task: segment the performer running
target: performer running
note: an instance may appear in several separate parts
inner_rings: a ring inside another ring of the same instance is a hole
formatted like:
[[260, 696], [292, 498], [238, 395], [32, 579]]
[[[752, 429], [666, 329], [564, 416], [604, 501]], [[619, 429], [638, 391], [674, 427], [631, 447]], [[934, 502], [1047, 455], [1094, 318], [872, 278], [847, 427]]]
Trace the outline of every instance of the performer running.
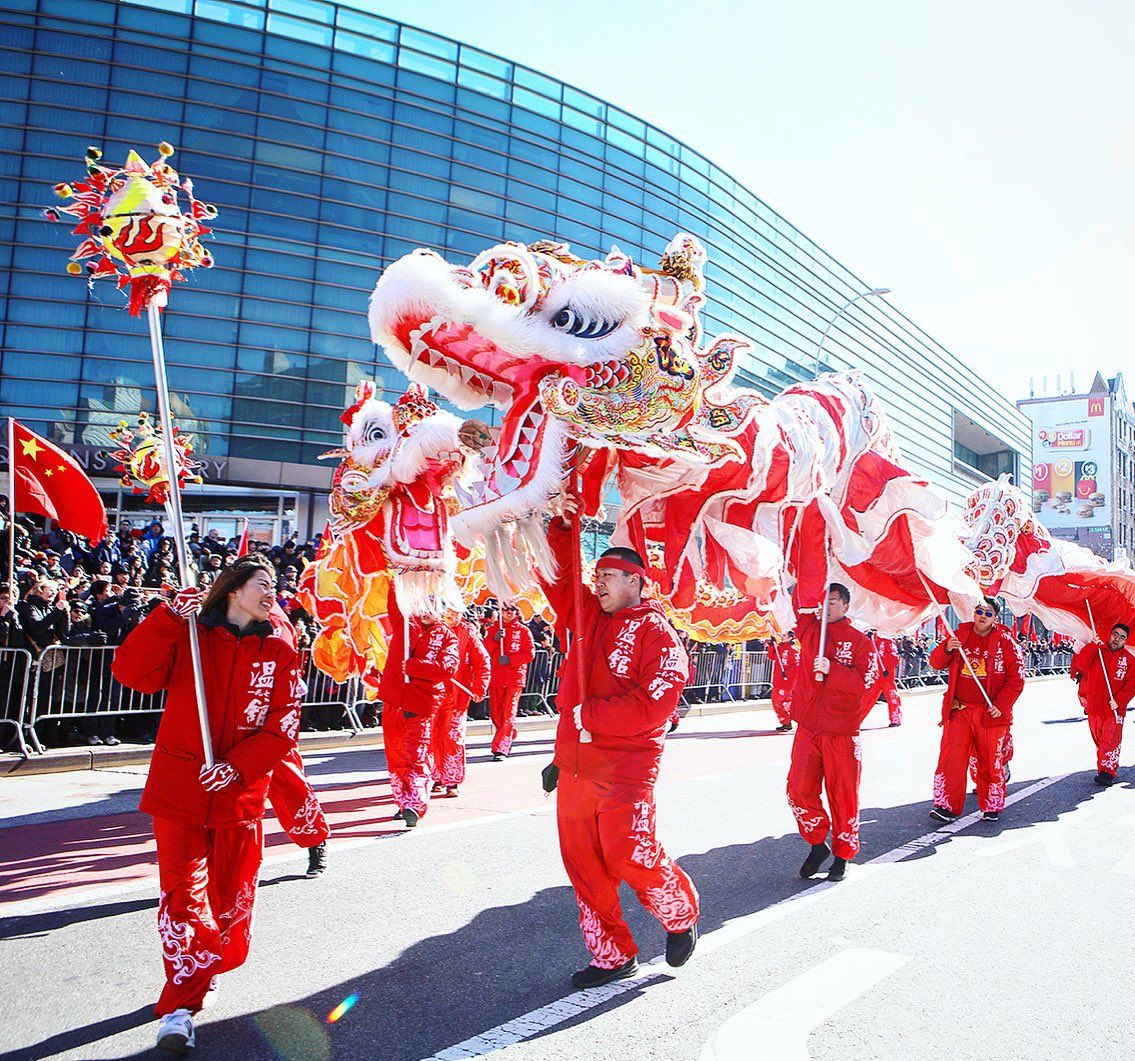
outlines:
[[[168, 692], [140, 808], [153, 818], [161, 892], [157, 915], [167, 979], [154, 1011], [160, 1019], [158, 1046], [178, 1053], [194, 1047], [193, 1017], [216, 988], [218, 975], [243, 965], [249, 951], [256, 886], [262, 857], [262, 821], [270, 774], [295, 746], [300, 723], [301, 684], [294, 647], [275, 632], [267, 617], [275, 599], [275, 572], [267, 561], [246, 556], [222, 572], [202, 602], [199, 589], [181, 589], [171, 607], [163, 604], [150, 614], [116, 650], [112, 672], [121, 684], [144, 693]], [[186, 618], [200, 610], [199, 639], [215, 765], [205, 769]]]
[[1112, 628], [1106, 645], [1097, 638], [1078, 651], [1071, 660], [1070, 677], [1079, 684], [1079, 699], [1087, 714], [1091, 734], [1097, 750], [1097, 773], [1093, 781], [1102, 787], [1110, 787], [1117, 779], [1122, 737], [1122, 725], [1128, 705], [1135, 694], [1135, 662], [1126, 646], [1130, 630], [1125, 623], [1118, 623]]
[[[1024, 657], [1009, 629], [996, 621], [999, 605], [988, 597], [975, 610], [973, 621], [961, 625], [934, 648], [929, 657], [930, 667], [949, 670], [942, 708], [942, 734], [939, 760], [934, 779], [932, 819], [952, 823], [963, 811], [966, 795], [966, 775], [971, 755], [975, 757], [978, 803], [984, 820], [996, 821], [1004, 809], [1006, 790], [1005, 766], [1011, 743], [1010, 731], [1014, 705], [1025, 686]], [[965, 666], [963, 650], [970, 663]]]
[[447, 797], [456, 797], [466, 775], [466, 751], [465, 742], [468, 713], [471, 702], [484, 699], [489, 689], [490, 659], [482, 644], [480, 636], [471, 624], [455, 612], [448, 612], [445, 621], [458, 639], [458, 661], [456, 675], [446, 686], [445, 697], [434, 724], [432, 746], [433, 772], [433, 793], [445, 792]]
[[[646, 569], [638, 552], [620, 548], [606, 550], [596, 563], [596, 592], [584, 589], [580, 595], [582, 614], [576, 613], [571, 534], [563, 520], [553, 518], [548, 537], [561, 573], [555, 583], [544, 586], [563, 636], [569, 629], [573, 635], [556, 702], [561, 710], [553, 760], [560, 771], [557, 816], [561, 854], [579, 906], [581, 930], [593, 961], [571, 977], [574, 988], [593, 988], [637, 973], [637, 948], [622, 915], [618, 893], [620, 881], [626, 881], [667, 932], [666, 959], [670, 966], [683, 966], [696, 948], [699, 895], [689, 876], [663, 850], [655, 835], [655, 785], [666, 731], [689, 675], [688, 657], [676, 633], [656, 603], [641, 601]], [[584, 689], [579, 688], [579, 659], [583, 657]]]
[[879, 636], [877, 631], [870, 631], [869, 636], [875, 649], [882, 676], [882, 684], [880, 688], [880, 696], [884, 698], [888, 706], [889, 726], [893, 728], [902, 725], [902, 708], [901, 699], [897, 689], [897, 682], [899, 663], [899, 655], [896, 643], [891, 639]]
[[[787, 797], [802, 836], [812, 847], [800, 869], [800, 877], [811, 878], [834, 853], [826, 880], [843, 881], [847, 864], [859, 851], [859, 791], [862, 761], [859, 727], [876, 700], [879, 669], [871, 641], [845, 617], [850, 605], [850, 591], [841, 583], [831, 583], [828, 594], [828, 622], [823, 652], [820, 647], [821, 621], [814, 610], [798, 610], [797, 619], [801, 661], [792, 709], [797, 726], [787, 781]], [[821, 786], [826, 792], [830, 814], [825, 812], [821, 799]], [[831, 849], [826, 842], [830, 831], [832, 838]]]
[[506, 602], [503, 606], [503, 617], [495, 622], [491, 621], [484, 644], [492, 663], [491, 683], [489, 689], [490, 717], [494, 726], [492, 757], [494, 761], [500, 761], [507, 757], [517, 733], [515, 723], [520, 698], [524, 687], [528, 666], [534, 658], [534, 643], [530, 632], [521, 620], [519, 610], [514, 603]]
[[[444, 623], [425, 616], [411, 618], [407, 625], [393, 595], [390, 599], [390, 616], [393, 632], [380, 688], [385, 751], [393, 795], [398, 808], [392, 819], [402, 819], [408, 828], [414, 828], [426, 813], [430, 796], [431, 742], [435, 717], [445, 702], [448, 685], [457, 673], [459, 660], [458, 636]], [[410, 651], [406, 658], [404, 630], [408, 627]]]
[[783, 641], [778, 642], [775, 638], [769, 640], [769, 648], [772, 666], [771, 701], [779, 723], [776, 728], [777, 732], [788, 732], [792, 730], [792, 703], [798, 675], [800, 652], [794, 631], [790, 630]]

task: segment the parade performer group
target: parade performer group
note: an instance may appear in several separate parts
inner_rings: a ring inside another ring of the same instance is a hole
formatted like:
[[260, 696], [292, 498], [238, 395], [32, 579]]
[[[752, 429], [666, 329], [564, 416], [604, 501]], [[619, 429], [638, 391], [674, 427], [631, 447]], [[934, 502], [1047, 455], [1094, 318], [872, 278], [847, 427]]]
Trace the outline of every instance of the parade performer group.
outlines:
[[[859, 850], [860, 726], [882, 692], [892, 727], [902, 722], [894, 638], [953, 608], [968, 620], [943, 635], [929, 662], [947, 673], [932, 816], [947, 823], [962, 815], [971, 762], [983, 819], [995, 820], [1005, 806], [1014, 707], [1026, 679], [1019, 646], [997, 617], [999, 597], [1085, 644], [1071, 666], [1097, 751], [1097, 784], [1115, 783], [1125, 711], [1135, 691], [1128, 636], [1135, 609], [1135, 573], [1047, 537], [1017, 489], [999, 482], [973, 492], [960, 519], [930, 484], [904, 469], [885, 412], [858, 372], [828, 373], [771, 398], [733, 383], [743, 338], [702, 339], [706, 252], [696, 238], [679, 232], [651, 270], [614, 248], [604, 259], [582, 260], [564, 242], [502, 243], [457, 266], [421, 249], [385, 269], [369, 302], [370, 334], [410, 382], [393, 405], [365, 380], [342, 417], [345, 438], [331, 486], [331, 522], [315, 561], [302, 575], [299, 599], [319, 625], [312, 663], [339, 683], [355, 678], [378, 701], [396, 818], [416, 828], [434, 795], [456, 796], [465, 779], [465, 724], [470, 702], [489, 694], [494, 761], [508, 757], [534, 642], [510, 602], [542, 584], [568, 652], [560, 676], [554, 763], [543, 772], [545, 789], [556, 789], [559, 845], [591, 963], [571, 976], [575, 988], [593, 988], [637, 974], [637, 947], [622, 915], [617, 889], [625, 881], [666, 932], [666, 962], [681, 967], [698, 943], [699, 892], [657, 838], [655, 789], [664, 745], [692, 670], [678, 632], [707, 641], [773, 636], [771, 692], [780, 732], [794, 731], [786, 798], [809, 850], [799, 874], [841, 881]], [[267, 800], [290, 837], [310, 851], [309, 874], [323, 871], [329, 828], [296, 749], [303, 689], [293, 631], [274, 610], [274, 571], [260, 559], [240, 558], [201, 599], [184, 542], [180, 487], [192, 473], [188, 444], [172, 422], [159, 317], [175, 281], [213, 262], [201, 242], [215, 213], [168, 164], [174, 148], [163, 143], [152, 165], [133, 152], [118, 170], [90, 148], [84, 181], [55, 186], [81, 240], [68, 272], [119, 281], [133, 313], [147, 312], [161, 421], [121, 436], [123, 467], [167, 507], [184, 588], [137, 627], [115, 653], [114, 674], [123, 685], [167, 698], [140, 809], [153, 818], [161, 893], [157, 919], [167, 978], [156, 1007], [160, 1047], [181, 1052], [195, 1045], [194, 1016], [248, 954]], [[482, 557], [487, 585], [505, 603], [482, 639], [464, 620], [457, 562]], [[622, 498], [610, 546], [597, 555], [592, 588], [584, 583], [581, 518], [598, 518], [613, 488]], [[500, 426], [460, 419], [430, 399], [430, 386], [459, 409], [495, 408]]]

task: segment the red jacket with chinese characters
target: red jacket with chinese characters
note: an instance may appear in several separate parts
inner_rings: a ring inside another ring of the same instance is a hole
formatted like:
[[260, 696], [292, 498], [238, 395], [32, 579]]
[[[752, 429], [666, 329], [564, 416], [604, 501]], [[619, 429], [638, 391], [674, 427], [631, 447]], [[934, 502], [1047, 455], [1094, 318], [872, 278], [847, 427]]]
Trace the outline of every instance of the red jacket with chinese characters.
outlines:
[[[470, 701], [482, 701], [488, 693], [491, 669], [489, 654], [483, 646], [479, 635], [467, 620], [460, 620], [451, 628], [458, 640], [458, 664], [454, 680], [448, 685], [449, 697], [455, 707], [467, 712]], [[465, 688], [458, 688], [457, 684]]]
[[882, 671], [881, 680], [881, 689], [887, 689], [894, 688], [896, 684], [900, 659], [896, 643], [893, 639], [875, 636], [874, 645]]
[[384, 712], [391, 710], [400, 710], [414, 715], [433, 716], [445, 703], [450, 681], [457, 674], [459, 661], [459, 636], [443, 622], [438, 621], [428, 625], [416, 616], [409, 621], [411, 651], [408, 659], [404, 659], [403, 617], [392, 594], [390, 602], [393, 631], [380, 689]]
[[[983, 708], [982, 721], [984, 726], [1009, 726], [1012, 722], [1014, 705], [1023, 690], [1025, 682], [1024, 659], [1018, 646], [1007, 627], [997, 622], [985, 638], [978, 637], [973, 629], [973, 622], [960, 624], [955, 635], [969, 657], [976, 672], [975, 680], [983, 686], [993, 704], [1002, 713], [996, 718], [990, 714], [979, 692], [973, 705]], [[963, 660], [961, 652], [949, 652], [943, 639], [932, 651], [929, 657], [930, 666], [936, 669], [950, 668], [942, 705], [942, 721], [947, 720], [957, 696], [958, 682], [962, 672]]]
[[1079, 680], [1079, 697], [1089, 715], [1101, 715], [1112, 717], [1108, 686], [1101, 663], [1101, 652], [1107, 663], [1107, 675], [1110, 680], [1111, 693], [1116, 701], [1121, 719], [1125, 716], [1127, 707], [1135, 693], [1135, 660], [1125, 647], [1115, 651], [1090, 643], [1074, 655], [1070, 668], [1071, 676]]
[[778, 690], [784, 690], [790, 695], [794, 692], [800, 663], [800, 650], [795, 641], [777, 643], [770, 642], [768, 653], [772, 670], [772, 686]]
[[[500, 625], [495, 623], [489, 627], [483, 643], [491, 662], [492, 682], [511, 685], [523, 683], [526, 675], [526, 667], [534, 659], [534, 643], [530, 631], [520, 620], [513, 620]], [[507, 664], [499, 662], [502, 655], [510, 660]]]
[[206, 616], [197, 624], [214, 759], [228, 761], [238, 772], [240, 778], [217, 792], [206, 793], [198, 777], [204, 761], [186, 622], [164, 604], [153, 611], [116, 650], [111, 670], [121, 684], [144, 693], [168, 692], [140, 805], [142, 813], [216, 829], [262, 818], [271, 771], [297, 743], [303, 687], [296, 651], [288, 639], [265, 622], [239, 637], [218, 616]]
[[[560, 577], [543, 588], [557, 615], [558, 626], [572, 632], [571, 648], [560, 672], [561, 683], [556, 701], [561, 711], [555, 746], [555, 764], [577, 776], [598, 781], [653, 784], [656, 780], [666, 731], [689, 678], [689, 659], [676, 632], [656, 603], [646, 602], [606, 615], [589, 588], [582, 593], [582, 616], [575, 615], [570, 534], [560, 520], [552, 520], [548, 538], [558, 562]], [[592, 743], [581, 745], [573, 708], [582, 703], [582, 724], [592, 735]], [[578, 654], [583, 658], [584, 690], [578, 689]]]
[[819, 653], [821, 621], [814, 612], [798, 612], [797, 630], [800, 646], [797, 686], [792, 708], [793, 719], [800, 725], [817, 733], [833, 735], [855, 735], [877, 698], [881, 674], [872, 642], [846, 618], [828, 623], [824, 655], [830, 661], [830, 670], [821, 683], [816, 681], [813, 664]]

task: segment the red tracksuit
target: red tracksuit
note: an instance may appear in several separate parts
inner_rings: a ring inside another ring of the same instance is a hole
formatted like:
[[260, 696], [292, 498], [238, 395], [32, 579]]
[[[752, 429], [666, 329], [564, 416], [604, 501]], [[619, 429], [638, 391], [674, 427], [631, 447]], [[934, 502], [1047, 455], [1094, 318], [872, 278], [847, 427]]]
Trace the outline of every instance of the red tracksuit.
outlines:
[[[933, 786], [933, 804], [960, 816], [965, 805], [966, 777], [971, 755], [975, 757], [979, 810], [998, 813], [1004, 809], [1006, 790], [1004, 770], [1011, 744], [1010, 730], [1014, 704], [1024, 689], [1024, 659], [1008, 628], [997, 623], [985, 638], [975, 635], [972, 623], [962, 623], [955, 635], [970, 659], [975, 674], [965, 673], [961, 652], [947, 652], [945, 639], [930, 653], [929, 664], [936, 669], [950, 668], [943, 698], [941, 750]], [[995, 718], [988, 710], [978, 682], [1001, 714]]]
[[421, 817], [427, 810], [430, 793], [432, 731], [435, 717], [445, 702], [448, 684], [458, 671], [459, 638], [445, 623], [438, 621], [428, 625], [419, 618], [412, 618], [409, 624], [410, 656], [404, 660], [403, 619], [396, 602], [391, 598], [392, 637], [381, 685], [384, 744], [393, 795], [399, 810], [412, 809]]
[[[859, 852], [859, 790], [862, 762], [859, 728], [877, 696], [879, 673], [872, 642], [845, 618], [828, 624], [824, 655], [830, 662], [830, 672], [818, 683], [811, 665], [819, 654], [820, 620], [813, 612], [799, 612], [797, 631], [800, 644], [800, 661], [792, 714], [797, 724], [787, 782], [788, 801], [802, 836], [811, 845], [821, 844], [832, 833], [831, 850], [837, 858], [851, 859]], [[830, 816], [821, 802], [821, 787], [826, 790]]]
[[879, 692], [885, 699], [888, 706], [889, 724], [899, 725], [902, 721], [901, 699], [897, 690], [897, 676], [899, 664], [899, 654], [895, 642], [890, 639], [876, 636], [873, 640], [882, 674], [882, 682]]
[[139, 809], [152, 816], [157, 847], [160, 889], [158, 920], [167, 980], [154, 1011], [159, 1017], [180, 1008], [198, 1011], [213, 976], [239, 967], [247, 957], [258, 874], [262, 856], [262, 820], [271, 773], [294, 747], [299, 730], [302, 687], [295, 649], [268, 624], [254, 624], [239, 637], [216, 613], [203, 617], [199, 625], [200, 650], [214, 755], [237, 769], [238, 779], [216, 792], [206, 793], [199, 780], [203, 758], [186, 623], [164, 604], [144, 620], [116, 650], [112, 671], [121, 684], [147, 694], [167, 689], [167, 698]]
[[490, 717], [494, 727], [492, 754], [508, 755], [516, 734], [515, 721], [520, 698], [524, 687], [528, 665], [534, 659], [534, 644], [530, 631], [519, 619], [512, 619], [501, 625], [491, 626], [484, 640], [484, 646], [490, 658], [492, 670], [489, 692]]
[[470, 701], [484, 699], [489, 687], [490, 661], [478, 634], [466, 620], [458, 620], [451, 628], [458, 639], [458, 666], [454, 681], [447, 684], [445, 699], [434, 722], [432, 746], [433, 776], [436, 785], [454, 789], [464, 782], [466, 771], [466, 757], [465, 738]]
[[[557, 817], [561, 854], [579, 906], [581, 929], [594, 966], [614, 969], [638, 953], [621, 911], [617, 888], [624, 880], [669, 933], [685, 931], [699, 919], [699, 893], [686, 873], [668, 856], [656, 838], [654, 788], [667, 727], [690, 675], [688, 657], [677, 635], [656, 603], [642, 603], [606, 616], [589, 590], [583, 592], [583, 614], [576, 617], [569, 573], [572, 569], [570, 535], [560, 520], [552, 520], [548, 537], [563, 573], [555, 584], [545, 584], [545, 592], [556, 613], [562, 638], [569, 628], [574, 634], [569, 655], [562, 668], [557, 703], [561, 709], [554, 758], [561, 771], [557, 799]], [[573, 713], [575, 705], [581, 704], [583, 726], [592, 733], [592, 743], [581, 744]], [[586, 696], [579, 690], [577, 661], [582, 653]]]
[[[1135, 662], [1125, 647], [1116, 651], [1093, 643], [1085, 646], [1071, 660], [1070, 675], [1079, 682], [1079, 699], [1087, 714], [1091, 734], [1097, 750], [1097, 772], [1113, 777], [1117, 776], [1122, 740], [1122, 721], [1125, 717], [1127, 707], [1135, 693]], [[1118, 722], [1109, 701], [1113, 695], [1119, 710]], [[1107, 665], [1107, 675], [1110, 680], [1110, 695], [1101, 660], [1101, 653]]]
[[792, 721], [792, 702], [795, 690], [800, 659], [799, 648], [796, 641], [780, 643], [770, 642], [769, 651], [772, 668], [771, 699], [776, 716], [780, 725], [786, 725]]
[[293, 748], [273, 770], [268, 791], [268, 799], [279, 822], [291, 841], [303, 849], [317, 846], [329, 837], [330, 828], [313, 787], [305, 774], [299, 748]]

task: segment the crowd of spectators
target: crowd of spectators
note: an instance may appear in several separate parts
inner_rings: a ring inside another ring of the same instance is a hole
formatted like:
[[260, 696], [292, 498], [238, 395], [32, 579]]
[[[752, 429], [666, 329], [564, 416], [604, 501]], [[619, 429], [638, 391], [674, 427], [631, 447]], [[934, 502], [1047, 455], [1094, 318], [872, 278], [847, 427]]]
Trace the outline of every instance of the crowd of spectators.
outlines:
[[[175, 547], [161, 520], [139, 521], [125, 519], [97, 546], [57, 527], [48, 529], [37, 517], [16, 516], [15, 572], [19, 590], [18, 603], [7, 584], [0, 584], [0, 648], [23, 648], [39, 660], [52, 646], [116, 646], [162, 600], [180, 588]], [[697, 672], [686, 695], [689, 702], [765, 694], [741, 666], [742, 652], [767, 647], [759, 641], [742, 646], [687, 644]], [[278, 602], [294, 624], [300, 649], [309, 649], [317, 633], [313, 619], [294, 601], [301, 572], [315, 556], [317, 541], [287, 540], [277, 547], [252, 539], [247, 550], [265, 556], [276, 570]], [[139, 717], [95, 718], [44, 724], [39, 739], [47, 744], [117, 744], [122, 739], [152, 740], [158, 714], [149, 712]], [[561, 647], [552, 626], [538, 615], [528, 623], [537, 651], [529, 673], [520, 713], [548, 711]], [[194, 524], [187, 540], [203, 589], [239, 555], [240, 538], [225, 538], [216, 529], [203, 536]], [[930, 632], [897, 638], [903, 684], [931, 683], [941, 677], [927, 663], [936, 639]], [[1034, 626], [1018, 636], [1030, 674], [1066, 665], [1070, 647]], [[0, 717], [16, 718], [17, 699], [26, 694], [9, 661], [0, 664]], [[74, 705], [74, 714], [97, 709], [95, 700], [106, 695], [110, 679], [84, 674], [83, 695], [91, 703]], [[494, 601], [471, 608], [468, 615], [486, 637], [500, 617]], [[318, 710], [305, 715], [305, 728], [339, 728], [342, 711]], [[5, 501], [0, 500], [0, 556], [7, 557], [9, 526]], [[474, 717], [487, 717], [487, 704], [473, 706]], [[0, 730], [0, 741], [13, 736], [10, 726]]]
[[[0, 586], [0, 648], [27, 649], [38, 660], [53, 646], [96, 647], [117, 645], [162, 600], [181, 588], [174, 543], [160, 520], [142, 521], [123, 519], [97, 546], [58, 527], [47, 528], [39, 518], [18, 514], [15, 523], [15, 572], [18, 600], [5, 580]], [[277, 547], [252, 539], [247, 549], [264, 555], [276, 568], [278, 600], [295, 625], [300, 648], [309, 647], [315, 634], [312, 619], [294, 601], [300, 571], [313, 559], [318, 542], [289, 539]], [[144, 740], [151, 738], [158, 718], [152, 714], [144, 719], [93, 719], [45, 726], [40, 732], [40, 740], [50, 744], [118, 744], [122, 736]], [[201, 586], [206, 589], [238, 555], [240, 538], [224, 538], [216, 529], [203, 536], [194, 524], [187, 539]], [[0, 717], [15, 718], [12, 701], [26, 692], [9, 664], [0, 671]], [[10, 530], [6, 502], [0, 502], [3, 529], [0, 533], [0, 557], [7, 563]], [[83, 687], [91, 698], [105, 695], [107, 682], [84, 680]], [[9, 726], [0, 740], [13, 736]]]

